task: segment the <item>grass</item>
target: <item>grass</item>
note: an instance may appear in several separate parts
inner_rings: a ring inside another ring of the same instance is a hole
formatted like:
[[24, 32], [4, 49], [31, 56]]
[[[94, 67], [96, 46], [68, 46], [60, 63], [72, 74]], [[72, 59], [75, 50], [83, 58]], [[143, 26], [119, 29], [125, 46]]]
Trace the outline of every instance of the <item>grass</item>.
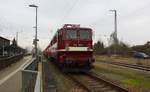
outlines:
[[95, 55], [95, 57], [96, 61], [105, 60], [103, 61], [108, 61], [121, 62], [131, 64], [139, 64], [143, 65], [150, 66], [150, 59], [138, 59], [130, 57], [124, 57], [118, 56], [114, 57], [114, 56], [109, 57], [105, 55]]
[[[132, 92], [149, 92], [145, 90], [150, 90], [150, 75], [147, 73], [142, 72], [133, 70], [131, 69], [120, 67], [112, 65], [105, 64], [101, 63], [102, 64], [97, 64], [95, 65], [95, 69], [93, 71], [103, 75], [113, 80], [115, 80], [122, 85], [127, 87], [132, 90], [134, 89], [135, 90]], [[137, 90], [139, 91], [134, 91], [136, 90]], [[140, 91], [141, 90], [143, 91]]]
[[[139, 71], [136, 71], [132, 69], [125, 68], [112, 65], [101, 63], [99, 64], [95, 64], [95, 69], [91, 70], [98, 73], [99, 74], [101, 74], [113, 80], [114, 80], [124, 86], [130, 89], [131, 91], [132, 92], [149, 92], [150, 88], [150, 74]], [[75, 84], [70, 80], [65, 77], [56, 66], [51, 63], [49, 65], [53, 76], [56, 81], [58, 89], [62, 92], [70, 92], [70, 90], [72, 90], [75, 86]], [[102, 56], [97, 56], [99, 57], [95, 59], [97, 60], [98, 59], [100, 60], [101, 58], [100, 57]], [[102, 59], [106, 59], [108, 58], [104, 56]]]
[[126, 79], [122, 80], [122, 82], [128, 85], [140, 86], [140, 83], [143, 81], [132, 79]]
[[[65, 92], [70, 92], [70, 89], [71, 91], [74, 86], [73, 82], [66, 78], [56, 66], [51, 63], [49, 63], [50, 70], [53, 76], [54, 76], [54, 80], [56, 81], [56, 84], [58, 91]], [[51, 61], [46, 61], [49, 62]]]

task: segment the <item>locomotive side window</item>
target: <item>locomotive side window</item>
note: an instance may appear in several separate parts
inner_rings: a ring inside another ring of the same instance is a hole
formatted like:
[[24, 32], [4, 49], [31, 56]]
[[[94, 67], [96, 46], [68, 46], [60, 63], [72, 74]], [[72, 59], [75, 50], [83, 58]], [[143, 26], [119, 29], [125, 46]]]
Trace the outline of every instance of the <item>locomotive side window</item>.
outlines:
[[77, 37], [77, 31], [73, 30], [68, 30], [67, 29], [66, 34], [67, 39], [76, 39]]
[[80, 35], [80, 39], [90, 39], [90, 36], [89, 31], [81, 30], [79, 32]]

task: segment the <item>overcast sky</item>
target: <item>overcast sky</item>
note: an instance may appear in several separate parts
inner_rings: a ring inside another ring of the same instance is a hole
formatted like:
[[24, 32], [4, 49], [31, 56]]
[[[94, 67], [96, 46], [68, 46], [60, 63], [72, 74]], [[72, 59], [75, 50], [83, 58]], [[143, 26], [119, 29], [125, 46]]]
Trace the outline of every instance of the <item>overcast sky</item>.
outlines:
[[114, 14], [108, 10], [112, 9], [116, 9], [117, 10], [118, 26], [118, 38], [123, 41], [131, 45], [142, 44], [143, 44], [150, 39], [150, 9], [150, 0], [0, 0], [0, 36], [3, 36], [11, 40], [15, 37], [17, 31], [19, 34], [19, 45], [25, 47], [32, 47], [32, 42], [34, 37], [35, 31], [33, 27], [34, 27], [35, 23], [35, 9], [27, 6], [30, 4], [35, 4], [39, 6], [38, 13], [38, 37], [40, 41], [39, 42], [41, 48], [45, 48], [48, 44], [55, 33], [57, 28], [61, 27], [62, 25], [66, 23], [70, 23], [81, 24], [81, 26], [90, 27], [94, 30], [95, 35], [94, 37], [94, 41], [96, 41], [100, 39], [106, 42], [107, 44], [106, 40], [109, 36], [114, 30], [114, 24], [113, 26], [114, 20]]

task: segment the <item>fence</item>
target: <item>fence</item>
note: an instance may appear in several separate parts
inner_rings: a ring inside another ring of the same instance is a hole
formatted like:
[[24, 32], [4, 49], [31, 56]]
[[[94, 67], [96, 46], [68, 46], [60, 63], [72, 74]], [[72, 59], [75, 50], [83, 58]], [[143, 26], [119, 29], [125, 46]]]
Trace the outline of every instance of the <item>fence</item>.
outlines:
[[22, 71], [22, 92], [41, 92], [41, 71], [38, 71], [38, 63], [35, 58], [33, 58], [30, 63], [27, 64]]

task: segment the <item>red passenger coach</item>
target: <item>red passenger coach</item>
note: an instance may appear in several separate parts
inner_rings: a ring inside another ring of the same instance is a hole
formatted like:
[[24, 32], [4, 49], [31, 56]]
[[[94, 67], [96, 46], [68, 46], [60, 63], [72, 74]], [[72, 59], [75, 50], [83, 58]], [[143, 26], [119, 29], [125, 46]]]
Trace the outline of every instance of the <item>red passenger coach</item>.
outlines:
[[92, 29], [88, 28], [80, 27], [80, 25], [66, 24], [62, 28], [58, 30], [52, 40], [48, 46], [44, 51], [44, 55], [49, 59], [52, 61], [54, 61], [63, 71], [72, 72], [88, 71], [92, 68], [92, 64], [94, 61], [93, 55], [92, 42]]

